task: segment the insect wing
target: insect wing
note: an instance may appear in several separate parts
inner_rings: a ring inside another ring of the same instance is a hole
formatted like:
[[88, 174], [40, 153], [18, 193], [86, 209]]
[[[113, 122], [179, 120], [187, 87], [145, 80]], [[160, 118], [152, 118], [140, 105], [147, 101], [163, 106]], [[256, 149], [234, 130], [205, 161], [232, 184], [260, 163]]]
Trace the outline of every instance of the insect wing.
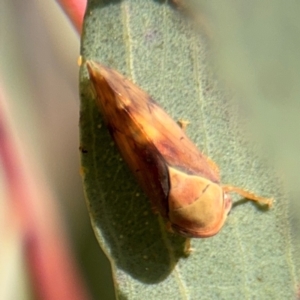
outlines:
[[[220, 183], [218, 169], [212, 161], [199, 151], [192, 141], [188, 138], [184, 132], [172, 118], [145, 92], [131, 82], [116, 71], [103, 66], [94, 62], [87, 62], [97, 70], [98, 76], [102, 76], [106, 80], [111, 92], [119, 96], [117, 106], [126, 108], [134, 123], [138, 124], [143, 136], [148, 139], [148, 143], [152, 143], [157, 150], [164, 158], [168, 165], [177, 168], [190, 174], [201, 176], [206, 178], [216, 183]], [[112, 118], [111, 114], [106, 117]]]
[[142, 126], [137, 121], [140, 112], [138, 107], [133, 106], [131, 100], [128, 90], [124, 88], [124, 83], [119, 74], [111, 70], [93, 62], [88, 62], [87, 66], [97, 95], [97, 104], [102, 113], [108, 128], [116, 143], [123, 157], [138, 180], [140, 184], [151, 200], [153, 208], [161, 213], [163, 217], [167, 217], [168, 207], [167, 198], [169, 190], [169, 185], [168, 170], [164, 158], [149, 139]]

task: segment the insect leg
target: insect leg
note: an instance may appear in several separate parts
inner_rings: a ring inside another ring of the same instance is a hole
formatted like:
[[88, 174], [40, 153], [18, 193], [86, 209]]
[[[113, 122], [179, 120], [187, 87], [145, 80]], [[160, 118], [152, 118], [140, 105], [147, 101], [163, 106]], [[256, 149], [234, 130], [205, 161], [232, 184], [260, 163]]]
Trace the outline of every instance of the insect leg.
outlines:
[[262, 197], [255, 194], [251, 192], [245, 190], [241, 188], [232, 186], [230, 185], [224, 185], [222, 186], [225, 193], [235, 192], [236, 193], [252, 201], [258, 202], [269, 207], [271, 207], [274, 199]]

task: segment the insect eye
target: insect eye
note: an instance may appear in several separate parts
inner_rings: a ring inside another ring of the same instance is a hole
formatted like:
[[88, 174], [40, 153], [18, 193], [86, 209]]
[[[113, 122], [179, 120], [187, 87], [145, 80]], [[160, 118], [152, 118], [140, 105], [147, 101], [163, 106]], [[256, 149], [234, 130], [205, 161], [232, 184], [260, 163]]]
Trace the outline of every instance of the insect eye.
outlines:
[[226, 212], [227, 209], [227, 215], [229, 215], [231, 211], [232, 202], [231, 199], [230, 195], [225, 192], [223, 192], [223, 204]]

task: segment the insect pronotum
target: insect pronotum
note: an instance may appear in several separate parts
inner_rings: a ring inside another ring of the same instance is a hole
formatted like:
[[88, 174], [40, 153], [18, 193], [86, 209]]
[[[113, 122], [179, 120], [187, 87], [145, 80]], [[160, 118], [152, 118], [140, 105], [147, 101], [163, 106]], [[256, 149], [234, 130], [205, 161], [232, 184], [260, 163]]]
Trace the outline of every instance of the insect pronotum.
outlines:
[[103, 116], [108, 128], [124, 159], [151, 201], [153, 207], [169, 224], [174, 231], [186, 237], [193, 237], [200, 238], [213, 236], [221, 229], [231, 208], [232, 204], [229, 193], [234, 192], [250, 200], [259, 202], [264, 205], [271, 206], [273, 200], [258, 196], [241, 188], [228, 185], [221, 185], [218, 167], [215, 163], [199, 151], [194, 144], [172, 118], [144, 91], [116, 71], [93, 61], [87, 61], [86, 63], [91, 81], [96, 93], [96, 102]]

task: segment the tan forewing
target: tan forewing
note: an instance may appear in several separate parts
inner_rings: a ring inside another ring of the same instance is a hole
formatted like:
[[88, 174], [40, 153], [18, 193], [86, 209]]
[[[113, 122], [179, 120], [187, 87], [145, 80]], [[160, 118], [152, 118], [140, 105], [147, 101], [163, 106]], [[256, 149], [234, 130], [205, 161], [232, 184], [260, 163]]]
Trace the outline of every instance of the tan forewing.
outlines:
[[[219, 182], [219, 176], [217, 167], [211, 163], [209, 159], [201, 153], [178, 125], [156, 102], [151, 99], [149, 95], [116, 71], [103, 66], [97, 63], [89, 62], [97, 74], [105, 80], [110, 89], [110, 93], [118, 95], [118, 99], [116, 105], [120, 108], [126, 108], [126, 112], [131, 120], [139, 130], [139, 134], [136, 132], [131, 132], [135, 139], [142, 139], [147, 140], [148, 147], [152, 144], [151, 148], [155, 149], [164, 159], [168, 165], [179, 169], [188, 173], [204, 177], [214, 182]], [[124, 126], [128, 126], [127, 122]], [[106, 118], [110, 118], [108, 115]]]
[[135, 120], [133, 116], [135, 110], [131, 105], [130, 99], [125, 99], [122, 94], [113, 90], [106, 79], [102, 74], [98, 72], [98, 65], [88, 64], [90, 76], [97, 94], [97, 104], [103, 115], [109, 130], [117, 145], [124, 159], [138, 180], [140, 184], [151, 200], [153, 208], [161, 213], [163, 217], [167, 218], [168, 208], [167, 198], [169, 191], [169, 182], [167, 166], [164, 158], [158, 151], [151, 141], [149, 141], [142, 128]]

